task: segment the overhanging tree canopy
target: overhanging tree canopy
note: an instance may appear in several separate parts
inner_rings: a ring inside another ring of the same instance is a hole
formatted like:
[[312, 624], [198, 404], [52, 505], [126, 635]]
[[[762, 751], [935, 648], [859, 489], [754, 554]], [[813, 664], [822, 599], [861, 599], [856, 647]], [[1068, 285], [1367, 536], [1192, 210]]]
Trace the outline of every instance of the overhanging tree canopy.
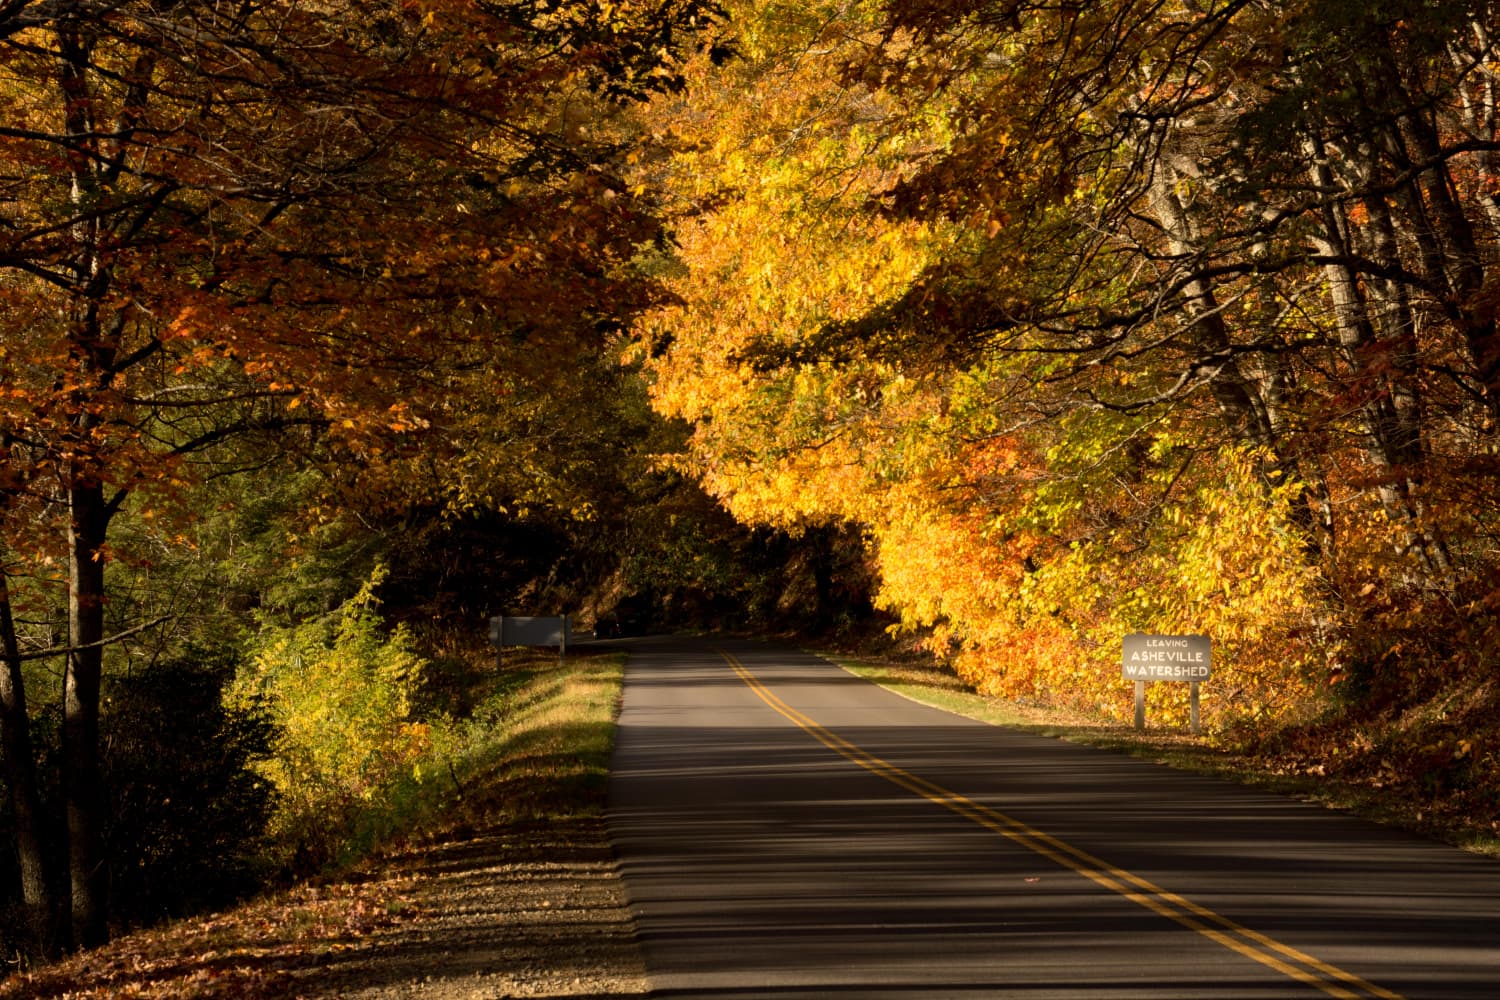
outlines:
[[[639, 327], [662, 409], [697, 421], [695, 444], [706, 482], [747, 518], [854, 518], [872, 527], [890, 605], [954, 643], [973, 678], [994, 690], [1068, 692], [1091, 704], [1110, 703], [1104, 672], [1124, 631], [1213, 630], [1245, 673], [1232, 679], [1235, 714], [1292, 713], [1367, 657], [1369, 617], [1400, 633], [1446, 608], [1479, 608], [1497, 573], [1487, 546], [1500, 511], [1485, 498], [1495, 450], [1494, 10], [1487, 4], [938, 2], [735, 7], [753, 62], [713, 72], [667, 109], [698, 142], [655, 172], [682, 192], [680, 299]], [[1458, 614], [1453, 633], [1483, 642], [1484, 629]]]
[[[239, 4], [121, 0], [14, 0], [0, 5], [0, 279], [8, 326], [0, 343], [0, 511], [5, 576], [25, 579], [52, 558], [65, 561], [69, 576], [65, 748], [73, 941], [89, 945], [104, 936], [106, 868], [101, 857], [97, 721], [111, 520], [131, 497], [168, 497], [188, 479], [192, 456], [234, 434], [302, 428], [358, 461], [443, 429], [454, 394], [483, 387], [481, 374], [511, 360], [506, 345], [540, 339], [577, 344], [612, 316], [652, 298], [622, 267], [634, 245], [655, 232], [647, 210], [610, 172], [619, 151], [597, 122], [611, 104], [679, 86], [679, 56], [714, 15], [711, 3], [408, 3], [277, 0]], [[10, 783], [21, 815], [35, 815], [20, 652], [7, 626], [4, 718]], [[29, 864], [26, 901], [39, 913], [48, 908], [45, 877]], [[23, 830], [21, 850], [39, 858]]]

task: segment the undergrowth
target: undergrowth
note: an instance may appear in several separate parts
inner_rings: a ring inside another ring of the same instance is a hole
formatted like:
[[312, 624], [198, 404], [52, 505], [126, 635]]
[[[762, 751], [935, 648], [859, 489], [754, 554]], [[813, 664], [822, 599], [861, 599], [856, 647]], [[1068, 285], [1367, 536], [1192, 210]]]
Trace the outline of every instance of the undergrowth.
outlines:
[[[127, 996], [172, 1000], [267, 1000], [292, 995], [285, 971], [316, 965], [366, 939], [372, 931], [405, 918], [408, 902], [382, 896], [381, 880], [369, 874], [410, 849], [504, 829], [538, 831], [543, 841], [602, 815], [624, 655], [571, 650], [565, 661], [545, 651], [507, 650], [503, 667], [497, 667], [493, 649], [467, 637], [442, 632], [408, 639], [425, 656], [421, 684], [410, 691], [409, 715], [416, 720], [446, 719], [413, 768], [358, 799], [357, 814], [338, 824], [341, 851], [318, 872], [229, 909], [123, 935], [104, 947], [0, 979], [0, 1000], [47, 998], [94, 1000]], [[349, 831], [361, 831], [357, 842], [348, 839]]]
[[525, 651], [508, 652], [502, 668], [487, 645], [438, 632], [418, 637], [402, 624], [390, 629], [377, 612], [378, 575], [332, 615], [290, 626], [262, 628], [225, 701], [237, 713], [267, 715], [274, 733], [269, 754], [256, 768], [277, 790], [269, 832], [273, 866], [292, 878], [351, 863], [382, 844], [441, 823], [481, 823], [492, 810], [544, 815], [569, 797], [559, 783], [601, 780], [611, 737], [610, 707], [618, 677], [595, 675], [604, 661], [577, 658], [559, 663], [556, 656]]

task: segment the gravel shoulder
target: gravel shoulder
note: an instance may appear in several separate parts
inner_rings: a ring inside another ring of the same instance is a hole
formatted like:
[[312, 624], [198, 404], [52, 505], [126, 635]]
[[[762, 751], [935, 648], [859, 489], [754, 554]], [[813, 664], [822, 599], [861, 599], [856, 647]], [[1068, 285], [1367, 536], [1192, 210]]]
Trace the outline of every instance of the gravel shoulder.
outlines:
[[485, 1000], [514, 997], [639, 997], [649, 992], [631, 917], [602, 822], [593, 818], [558, 827], [497, 830], [392, 856], [372, 877], [370, 888], [401, 902], [395, 920], [361, 938], [357, 946], [292, 975], [290, 985], [297, 996], [350, 998], [354, 1000]]
[[0, 999], [103, 1000], [116, 997], [177, 998], [408, 1000], [490, 1000], [526, 997], [632, 998], [650, 992], [632, 922], [602, 818], [586, 817], [555, 823], [509, 824], [477, 832], [466, 831], [385, 855], [346, 875], [273, 893], [231, 910], [122, 936], [109, 946], [0, 981]]

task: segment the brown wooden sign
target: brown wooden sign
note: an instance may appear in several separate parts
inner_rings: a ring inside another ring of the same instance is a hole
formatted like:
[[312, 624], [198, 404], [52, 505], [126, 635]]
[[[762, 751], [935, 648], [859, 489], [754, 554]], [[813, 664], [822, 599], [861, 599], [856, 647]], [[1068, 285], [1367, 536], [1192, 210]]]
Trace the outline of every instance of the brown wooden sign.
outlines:
[[1211, 642], [1208, 636], [1192, 635], [1152, 635], [1135, 633], [1124, 637], [1122, 645], [1122, 677], [1135, 682], [1135, 727], [1138, 732], [1145, 730], [1145, 686], [1147, 681], [1177, 681], [1190, 683], [1190, 730], [1196, 735], [1200, 729], [1199, 683], [1211, 677]]
[[1146, 681], [1205, 681], [1211, 677], [1211, 642], [1207, 636], [1189, 635], [1156, 635], [1132, 634], [1123, 638], [1122, 675], [1124, 679]]

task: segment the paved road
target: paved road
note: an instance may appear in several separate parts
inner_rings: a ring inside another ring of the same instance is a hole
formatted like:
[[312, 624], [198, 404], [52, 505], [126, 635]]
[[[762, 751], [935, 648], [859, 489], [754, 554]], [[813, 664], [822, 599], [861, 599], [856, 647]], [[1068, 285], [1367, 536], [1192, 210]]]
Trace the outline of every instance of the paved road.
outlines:
[[969, 722], [901, 699], [811, 656], [742, 641], [632, 640], [608, 816], [658, 996], [784, 1000], [795, 997], [1212, 1000], [1264, 998], [1500, 998], [1500, 864], [1289, 800], [1187, 775], [1129, 758]]

